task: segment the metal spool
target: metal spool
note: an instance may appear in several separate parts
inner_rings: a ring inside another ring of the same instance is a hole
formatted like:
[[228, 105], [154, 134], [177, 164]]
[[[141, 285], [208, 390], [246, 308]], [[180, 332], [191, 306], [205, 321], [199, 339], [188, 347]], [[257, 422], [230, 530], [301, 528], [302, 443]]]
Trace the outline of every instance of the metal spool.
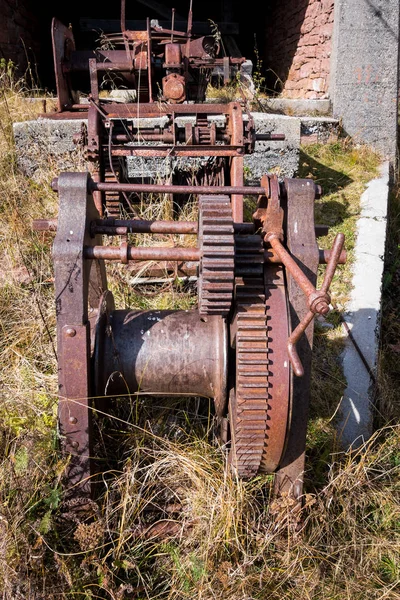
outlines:
[[169, 396], [200, 396], [214, 399], [216, 414], [222, 416], [226, 408], [228, 361], [228, 341], [226, 324], [220, 316], [210, 316], [206, 320], [199, 317], [198, 311], [142, 311], [114, 310], [111, 292], [106, 292], [100, 301], [99, 316], [97, 321], [93, 367], [95, 391], [96, 397], [111, 396], [123, 396], [134, 394]]

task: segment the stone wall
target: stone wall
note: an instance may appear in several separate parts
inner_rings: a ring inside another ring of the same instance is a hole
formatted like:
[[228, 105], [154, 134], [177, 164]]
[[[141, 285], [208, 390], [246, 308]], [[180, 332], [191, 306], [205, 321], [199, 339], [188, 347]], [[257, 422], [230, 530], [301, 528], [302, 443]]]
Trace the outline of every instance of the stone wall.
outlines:
[[309, 98], [313, 99], [324, 98], [328, 97], [334, 14], [334, 0], [273, 0], [270, 12], [269, 23], [267, 30], [267, 48], [264, 66], [268, 69], [268, 87], [288, 98]]
[[37, 15], [37, 9], [33, 0], [0, 0], [0, 59], [11, 60], [17, 68], [18, 74], [21, 75], [25, 72], [29, 62], [34, 66], [40, 50], [40, 24]]

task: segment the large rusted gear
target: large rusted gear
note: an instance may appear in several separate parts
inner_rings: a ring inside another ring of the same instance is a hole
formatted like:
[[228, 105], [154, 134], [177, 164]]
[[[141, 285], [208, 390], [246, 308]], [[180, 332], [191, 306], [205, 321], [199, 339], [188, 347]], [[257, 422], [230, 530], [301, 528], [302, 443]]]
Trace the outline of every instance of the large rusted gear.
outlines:
[[201, 253], [198, 282], [198, 306], [200, 315], [218, 315], [226, 317], [229, 313], [232, 305], [234, 282], [235, 249], [232, 210], [229, 196], [199, 196], [199, 229], [198, 236]]
[[277, 469], [284, 449], [289, 417], [289, 366], [285, 350], [286, 337], [281, 338], [283, 332], [288, 330], [285, 284], [282, 269], [276, 266], [264, 267], [264, 251], [261, 236], [236, 236], [236, 252], [237, 260], [235, 284], [235, 312], [233, 322], [233, 334], [236, 351], [236, 374], [235, 389], [231, 392], [229, 410], [231, 441], [230, 462], [240, 477], [249, 479], [260, 473], [270, 473]]

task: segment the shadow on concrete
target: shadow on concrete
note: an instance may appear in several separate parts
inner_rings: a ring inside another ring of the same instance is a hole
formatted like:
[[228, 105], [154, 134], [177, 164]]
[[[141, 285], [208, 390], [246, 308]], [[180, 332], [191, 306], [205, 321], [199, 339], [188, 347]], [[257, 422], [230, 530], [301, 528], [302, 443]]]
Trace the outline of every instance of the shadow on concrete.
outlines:
[[370, 8], [373, 13], [373, 16], [379, 18], [385, 28], [391, 35], [395, 40], [397, 43], [398, 41], [398, 36], [397, 34], [383, 16], [383, 12], [381, 6], [377, 6], [376, 4], [377, 3], [370, 0], [365, 0], [366, 3]]
[[[316, 322], [314, 341], [312, 371], [312, 385], [307, 450], [307, 489], [314, 490], [326, 484], [332, 453], [344, 451], [351, 445], [357, 447], [367, 440], [373, 429], [374, 421], [379, 414], [376, 404], [376, 390], [374, 390], [375, 332], [378, 315], [376, 310], [371, 308], [363, 308], [346, 316], [347, 323], [352, 325], [350, 338], [342, 322], [339, 311], [332, 311], [324, 323]], [[343, 328], [341, 337], [332, 337], [333, 326]]]

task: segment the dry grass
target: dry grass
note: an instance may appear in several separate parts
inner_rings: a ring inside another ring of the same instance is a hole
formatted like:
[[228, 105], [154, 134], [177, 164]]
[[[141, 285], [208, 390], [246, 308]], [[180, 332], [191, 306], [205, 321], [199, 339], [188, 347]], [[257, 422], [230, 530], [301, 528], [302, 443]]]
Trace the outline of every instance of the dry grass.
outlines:
[[[96, 418], [98, 446], [104, 461], [102, 494], [90, 517], [73, 520], [63, 502], [60, 480], [65, 464], [60, 460], [55, 437], [56, 365], [53, 344], [55, 323], [49, 235], [30, 232], [31, 218], [56, 214], [56, 199], [46, 184], [52, 174], [43, 172], [42, 184], [26, 180], [17, 172], [11, 134], [12, 119], [31, 118], [35, 107], [25, 105], [19, 94], [7, 92], [0, 106], [1, 261], [0, 296], [0, 416], [0, 590], [4, 600], [77, 599], [148, 599], [311, 600], [394, 600], [400, 597], [400, 427], [382, 428], [364, 447], [349, 455], [333, 452], [335, 441], [331, 417], [340, 398], [341, 373], [336, 360], [339, 343], [336, 318], [332, 317], [334, 328], [317, 330], [316, 348], [324, 373], [315, 379], [313, 409], [309, 435], [306, 492], [300, 530], [290, 527], [290, 501], [271, 502], [271, 478], [262, 476], [249, 483], [238, 481], [224, 470], [224, 451], [215, 442], [207, 403], [190, 400], [170, 400], [163, 406], [149, 408], [143, 400], [135, 398], [105, 419]], [[357, 200], [365, 182], [374, 174], [377, 159], [363, 149], [330, 146], [311, 149], [302, 167], [318, 177], [330, 194], [319, 203], [322, 223], [329, 217], [334, 228], [352, 228], [358, 209]], [[114, 270], [113, 285], [121, 305], [148, 308], [189, 308], [195, 297], [177, 285], [160, 296], [145, 298], [125, 289], [124, 273]], [[395, 296], [399, 253], [387, 270], [392, 273], [387, 315], [388, 345], [398, 343]], [[151, 526], [161, 519], [175, 523], [173, 533], [161, 540], [151, 535]], [[145, 217], [167, 217], [171, 208], [168, 198], [157, 214], [142, 206]], [[390, 370], [381, 375], [392, 383], [390, 407], [398, 406]], [[336, 290], [344, 300], [347, 288], [339, 285]], [[173, 504], [180, 507], [179, 513], [164, 511]]]

